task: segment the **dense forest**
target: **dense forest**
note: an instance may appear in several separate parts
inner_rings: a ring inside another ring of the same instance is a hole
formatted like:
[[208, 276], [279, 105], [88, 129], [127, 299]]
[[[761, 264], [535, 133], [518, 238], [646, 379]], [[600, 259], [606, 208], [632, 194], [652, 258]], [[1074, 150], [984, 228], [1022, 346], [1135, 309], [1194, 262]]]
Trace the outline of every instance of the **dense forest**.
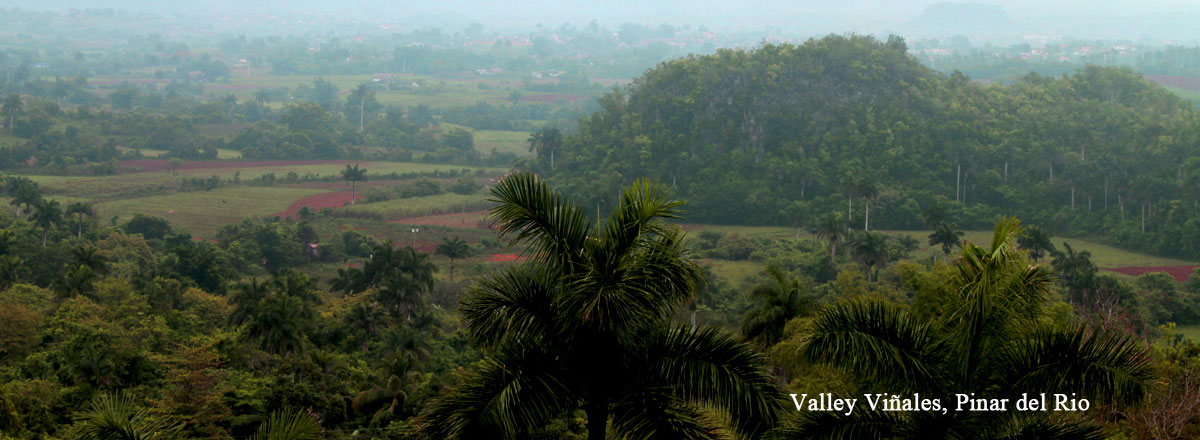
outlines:
[[1088, 67], [1066, 77], [1046, 77], [1030, 74], [1010, 85], [980, 85], [960, 74], [944, 75], [919, 65], [898, 36], [882, 42], [863, 36], [832, 36], [799, 45], [768, 45], [753, 51], [723, 50], [712, 56], [690, 57], [661, 64], [626, 88], [601, 98], [603, 110], [580, 121], [578, 134], [564, 139], [552, 168], [547, 151], [535, 168], [592, 204], [614, 202], [615, 188], [632, 178], [648, 177], [670, 183], [690, 202], [689, 217], [705, 223], [814, 225], [820, 216], [838, 210], [859, 229], [914, 229], [948, 220], [969, 228], [984, 228], [1003, 215], [1015, 215], [1062, 235], [1096, 236], [1128, 248], [1192, 258], [1200, 255], [1191, 245], [1199, 232], [1197, 183], [1200, 176], [1200, 116], [1192, 105], [1126, 68]]

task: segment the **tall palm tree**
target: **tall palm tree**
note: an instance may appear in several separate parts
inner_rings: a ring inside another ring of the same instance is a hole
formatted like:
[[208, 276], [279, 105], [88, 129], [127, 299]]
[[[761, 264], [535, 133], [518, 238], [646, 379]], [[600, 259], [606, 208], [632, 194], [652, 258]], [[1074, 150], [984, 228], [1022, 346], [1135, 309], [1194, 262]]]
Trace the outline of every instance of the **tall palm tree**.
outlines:
[[933, 246], [940, 245], [944, 253], [946, 259], [948, 259], [949, 254], [953, 247], [961, 245], [961, 237], [964, 233], [956, 229], [955, 223], [941, 222], [929, 236], [929, 245]]
[[746, 315], [742, 323], [742, 336], [749, 341], [757, 340], [764, 347], [769, 347], [777, 343], [782, 339], [785, 326], [790, 319], [809, 315], [816, 310], [816, 302], [812, 297], [806, 294], [804, 284], [798, 279], [790, 278], [774, 265], [768, 265], [765, 271], [770, 280], [756, 286], [749, 294], [750, 299], [758, 305]]
[[1052, 255], [1058, 252], [1051, 240], [1051, 236], [1046, 230], [1039, 226], [1032, 226], [1025, 229], [1025, 234], [1018, 238], [1018, 242], [1019, 246], [1028, 252], [1032, 259], [1036, 262], [1040, 261], [1043, 255]]
[[275, 292], [319, 304], [321, 301], [317, 293], [315, 282], [305, 274], [300, 272], [288, 270], [274, 277], [271, 283]]
[[77, 438], [81, 440], [164, 440], [181, 438], [182, 425], [160, 416], [146, 408], [140, 408], [129, 395], [122, 393], [118, 394], [102, 393], [92, 400], [89, 410], [81, 414], [78, 419], [82, 423]]
[[63, 212], [58, 201], [44, 199], [36, 205], [31, 218], [34, 224], [43, 229], [43, 235], [42, 246], [46, 248], [49, 229], [63, 221]]
[[342, 170], [341, 174], [344, 180], [351, 182], [352, 191], [351, 204], [354, 204], [356, 200], [356, 182], [361, 181], [366, 179], [366, 169], [360, 169], [358, 164], [354, 164], [353, 167], [346, 165], [346, 169]]
[[496, 206], [490, 214], [509, 245], [525, 245], [531, 262], [486, 274], [465, 294], [461, 311], [470, 337], [487, 355], [457, 388], [427, 408], [418, 421], [422, 433], [435, 438], [524, 438], [529, 431], [540, 429], [553, 419], [581, 409], [586, 413], [589, 440], [605, 440], [610, 432], [621, 438], [706, 438], [714, 435], [707, 414], [721, 413], [731, 421], [728, 433], [742, 438], [759, 437], [776, 421], [780, 391], [760, 366], [760, 359], [750, 348], [717, 329], [677, 327], [669, 323], [670, 316], [693, 295], [702, 276], [681, 230], [665, 220], [677, 217], [678, 205], [663, 186], [640, 180], [624, 190], [618, 203], [604, 224], [593, 224], [588, 215], [530, 172], [507, 177], [492, 189]]
[[822, 217], [818, 222], [814, 231], [818, 238], [829, 242], [831, 263], [836, 261], [836, 246], [846, 235], [847, 229], [840, 212], [831, 212]]
[[8, 122], [7, 126], [9, 135], [11, 134], [14, 127], [16, 114], [20, 112], [23, 107], [23, 103], [19, 95], [15, 94], [11, 94], [5, 98], [0, 108], [4, 112], [8, 115]]
[[443, 238], [443, 242], [436, 247], [436, 254], [443, 255], [450, 259], [450, 279], [453, 283], [454, 263], [454, 259], [469, 257], [471, 253], [471, 247], [463, 240], [457, 236], [452, 239], [448, 238]]
[[68, 215], [76, 215], [78, 223], [77, 230], [77, 238], [81, 238], [82, 234], [83, 220], [84, 216], [92, 217], [96, 214], [91, 204], [76, 202], [69, 205], [68, 206], [65, 212]]
[[864, 203], [864, 231], [869, 231], [870, 201], [876, 198], [879, 194], [879, 187], [877, 183], [873, 178], [868, 177], [864, 177], [857, 180], [856, 185], [856, 192], [862, 199]]
[[891, 256], [891, 249], [888, 242], [888, 237], [881, 233], [872, 233], [868, 231], [864, 231], [858, 234], [851, 245], [851, 250], [855, 260], [861, 264], [867, 269], [868, 281], [872, 280], [872, 274], [883, 268], [888, 262]]
[[549, 155], [550, 164], [552, 171], [555, 167], [555, 152], [561, 148], [563, 144], [563, 137], [561, 131], [556, 128], [544, 128], [536, 132], [531, 133], [527, 141], [530, 145], [529, 152], [536, 152], [537, 156]]
[[1016, 219], [1005, 219], [996, 227], [990, 249], [967, 243], [958, 259], [945, 314], [913, 314], [896, 304], [870, 300], [840, 303], [819, 314], [802, 353], [806, 360], [839, 368], [860, 379], [867, 390], [887, 390], [888, 394], [940, 398], [948, 412], [887, 412], [858, 407], [852, 414], [801, 412], [794, 424], [778, 433], [789, 438], [1097, 438], [1098, 429], [1077, 419], [1057, 419], [1042, 411], [972, 412], [955, 410], [956, 394], [973, 394], [977, 398], [1018, 398], [1031, 390], [1052, 390], [1056, 393], [1076, 393], [1092, 400], [1094, 406], [1136, 404], [1149, 389], [1152, 371], [1148, 349], [1130, 337], [1071, 323], [1043, 323], [1037, 318], [1052, 281], [1049, 268], [1031, 263], [1025, 253], [1014, 246], [1021, 229]]

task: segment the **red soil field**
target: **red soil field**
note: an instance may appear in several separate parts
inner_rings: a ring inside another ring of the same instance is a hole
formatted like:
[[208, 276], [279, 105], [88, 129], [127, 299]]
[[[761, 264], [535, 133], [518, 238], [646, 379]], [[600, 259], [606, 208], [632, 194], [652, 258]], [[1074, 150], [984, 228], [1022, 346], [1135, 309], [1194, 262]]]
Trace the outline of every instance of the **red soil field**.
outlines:
[[1145, 75], [1144, 78], [1162, 85], [1167, 86], [1174, 87], [1187, 90], [1200, 91], [1200, 77], [1184, 76]]
[[[351, 198], [351, 191], [338, 191], [319, 194], [302, 198], [291, 203], [286, 210], [269, 215], [268, 217], [280, 216], [281, 217], [294, 217], [302, 207], [307, 206], [316, 211], [326, 208], [339, 208], [350, 202]], [[362, 200], [361, 194], [356, 194], [356, 200]]]
[[[358, 163], [363, 161], [345, 160], [305, 160], [303, 161], [257, 161], [243, 162], [221, 161], [187, 161], [178, 170], [210, 169], [243, 168], [280, 166], [289, 166], [335, 164], [339, 165]], [[145, 172], [159, 172], [171, 170], [166, 159], [142, 159], [121, 161], [119, 165]]]
[[528, 257], [515, 254], [493, 254], [486, 257], [486, 261], [503, 262], [517, 262], [526, 261]]
[[1177, 282], [1186, 282], [1197, 266], [1193, 265], [1187, 265], [1183, 266], [1159, 266], [1137, 267], [1105, 268], [1100, 269], [1133, 276], [1138, 276], [1146, 273], [1159, 272], [1164, 272], [1170, 274]]

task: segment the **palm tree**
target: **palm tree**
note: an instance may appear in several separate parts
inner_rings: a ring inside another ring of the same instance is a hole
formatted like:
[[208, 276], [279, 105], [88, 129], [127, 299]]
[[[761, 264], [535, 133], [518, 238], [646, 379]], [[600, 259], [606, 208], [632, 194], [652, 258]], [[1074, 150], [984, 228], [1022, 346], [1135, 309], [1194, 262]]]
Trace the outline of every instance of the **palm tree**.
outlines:
[[469, 257], [471, 253], [471, 247], [463, 240], [457, 236], [452, 239], [448, 238], [443, 238], [443, 242], [436, 247], [436, 254], [447, 256], [450, 260], [450, 279], [453, 283], [454, 263], [454, 259]]
[[352, 192], [351, 204], [355, 203], [356, 199], [355, 195], [356, 191], [356, 182], [361, 181], [366, 179], [366, 169], [360, 169], [357, 163], [352, 167], [347, 164], [346, 169], [342, 170], [341, 174], [344, 180], [351, 182]]
[[1051, 241], [1051, 235], [1040, 226], [1031, 226], [1025, 230], [1025, 234], [1018, 238], [1018, 243], [1020, 247], [1026, 250], [1034, 261], [1039, 262], [1043, 255], [1058, 253], [1057, 250]]
[[872, 274], [885, 267], [891, 256], [891, 250], [889, 245], [887, 236], [880, 233], [872, 233], [868, 231], [864, 231], [858, 235], [852, 244], [852, 254], [857, 261], [867, 268], [868, 281], [872, 280]]
[[302, 299], [284, 294], [272, 294], [265, 298], [251, 321], [248, 329], [250, 336], [258, 338], [262, 349], [274, 353], [287, 354], [304, 350], [304, 335], [308, 325], [313, 317], [312, 310]]
[[536, 132], [531, 133], [527, 141], [530, 145], [529, 152], [536, 152], [537, 156], [548, 155], [552, 171], [555, 167], [555, 152], [562, 147], [563, 141], [563, 137], [561, 131], [556, 128], [544, 128]]
[[232, 293], [228, 301], [234, 305], [234, 309], [230, 316], [230, 323], [237, 325], [248, 322], [256, 315], [260, 307], [261, 301], [269, 295], [268, 282], [259, 282], [256, 277], [251, 279], [237, 284], [231, 289]]
[[864, 204], [864, 231], [869, 231], [869, 217], [870, 213], [869, 202], [879, 195], [879, 188], [877, 182], [872, 178], [868, 177], [864, 177], [857, 180], [856, 187], [856, 191], [863, 200]]
[[366, 353], [368, 346], [367, 341], [370, 336], [374, 336], [379, 334], [379, 325], [382, 320], [382, 313], [377, 303], [369, 303], [365, 302], [361, 302], [351, 309], [350, 314], [346, 319], [352, 328], [361, 329], [365, 337], [362, 346], [362, 351]]
[[276, 293], [291, 296], [319, 304], [321, 301], [316, 292], [315, 282], [309, 278], [306, 274], [294, 271], [288, 270], [274, 277], [271, 283]]
[[77, 238], [81, 238], [82, 234], [83, 218], [85, 215], [89, 217], [94, 216], [95, 212], [93, 208], [90, 204], [80, 202], [76, 202], [69, 205], [68, 206], [65, 212], [68, 215], [77, 215], [78, 221]]
[[1149, 389], [1152, 371], [1148, 349], [1132, 338], [1079, 324], [1042, 322], [1038, 319], [1053, 278], [1047, 266], [1032, 264], [1025, 253], [1014, 247], [1020, 223], [1010, 217], [996, 226], [990, 249], [966, 243], [951, 281], [952, 288], [942, 300], [947, 306], [946, 314], [911, 313], [901, 306], [872, 299], [839, 303], [818, 315], [802, 354], [807, 361], [843, 369], [870, 389], [888, 390], [888, 394], [940, 398], [949, 412], [889, 412], [860, 408], [847, 415], [831, 412], [802, 412], [794, 424], [778, 433], [789, 438], [1097, 438], [1098, 429], [1084, 423], [1082, 418], [1060, 419], [1040, 411], [975, 412], [954, 410], [955, 393], [984, 398], [1017, 398], [1030, 390], [1045, 390], [1088, 397], [1096, 405], [1123, 405], [1137, 403]]
[[23, 103], [19, 95], [15, 94], [11, 94], [5, 98], [2, 105], [0, 105], [0, 109], [8, 115], [8, 133], [11, 134], [14, 127], [16, 114], [20, 112], [23, 107]]
[[25, 206], [27, 212], [33, 205], [38, 203], [42, 198], [37, 184], [27, 178], [10, 178], [6, 179], [6, 192], [12, 199], [9, 205], [18, 207], [16, 214], [19, 218], [22, 214], [21, 206]]
[[1095, 275], [1098, 269], [1090, 260], [1091, 255], [1089, 251], [1076, 252], [1064, 241], [1064, 252], [1055, 251], [1052, 265], [1054, 269], [1068, 288], [1068, 299], [1076, 304], [1085, 297], [1095, 284]]
[[417, 423], [424, 434], [441, 439], [480, 438], [523, 438], [555, 419], [581, 408], [586, 414], [589, 440], [605, 440], [610, 430], [618, 438], [692, 438], [712, 436], [709, 414], [719, 413], [731, 421], [727, 433], [743, 438], [760, 437], [776, 419], [780, 390], [761, 368], [760, 359], [750, 348], [715, 328], [690, 329], [669, 324], [670, 316], [693, 295], [702, 276], [681, 230], [665, 220], [677, 217], [679, 202], [672, 201], [665, 187], [640, 180], [624, 190], [619, 203], [604, 224], [593, 224], [588, 215], [530, 172], [507, 177], [491, 190], [498, 205], [490, 211], [502, 238], [514, 246], [524, 245], [532, 261], [486, 274], [465, 294], [461, 309], [467, 332], [487, 356], [449, 393], [427, 408]]
[[335, 277], [329, 280], [330, 289], [337, 291], [341, 291], [345, 294], [350, 294], [365, 287], [365, 283], [363, 270], [355, 268], [339, 268]]
[[397, 318], [403, 317], [407, 320], [411, 320], [425, 309], [425, 299], [422, 293], [422, 284], [416, 281], [410, 276], [406, 274], [396, 273], [387, 277], [378, 290], [376, 298]]
[[359, 131], [362, 132], [364, 128], [365, 100], [373, 94], [366, 82], [355, 87], [351, 94], [352, 99], [356, 99], [360, 101], [358, 112], [359, 114]]
[[819, 221], [814, 232], [819, 239], [823, 239], [829, 242], [831, 259], [831, 263], [836, 261], [836, 248], [837, 244], [845, 236], [847, 229], [840, 212], [831, 212], [822, 217]]
[[947, 260], [950, 252], [954, 246], [961, 246], [961, 241], [962, 231], [957, 230], [955, 224], [942, 221], [929, 236], [929, 245], [933, 246], [940, 245]]
[[815, 311], [816, 305], [815, 300], [805, 292], [805, 288], [800, 280], [787, 277], [776, 265], [770, 265], [765, 269], [770, 281], [758, 285], [749, 294], [750, 299], [758, 305], [746, 315], [742, 323], [742, 334], [745, 340], [758, 340], [761, 346], [769, 347], [777, 343], [782, 339], [785, 326], [791, 319], [808, 315]]
[[46, 248], [49, 229], [53, 226], [62, 222], [63, 216], [63, 212], [58, 201], [51, 200], [43, 200], [35, 206], [35, 210], [31, 217], [35, 225], [42, 228], [43, 232], [43, 237], [42, 246]]
[[92, 400], [89, 410], [81, 414], [78, 419], [81, 425], [76, 437], [80, 440], [164, 440], [181, 438], [180, 432], [182, 425], [160, 416], [146, 408], [139, 408], [130, 396], [123, 393], [118, 394], [102, 393]]

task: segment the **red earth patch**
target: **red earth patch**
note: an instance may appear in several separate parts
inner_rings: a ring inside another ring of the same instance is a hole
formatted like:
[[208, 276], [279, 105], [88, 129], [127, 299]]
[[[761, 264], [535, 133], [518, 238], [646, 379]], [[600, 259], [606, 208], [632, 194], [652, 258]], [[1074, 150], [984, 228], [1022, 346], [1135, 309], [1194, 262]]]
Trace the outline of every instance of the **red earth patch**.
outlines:
[[484, 258], [488, 261], [503, 262], [515, 262], [526, 261], [529, 257], [522, 256], [515, 254], [494, 254]]
[[1145, 75], [1144, 78], [1159, 84], [1163, 85], [1187, 90], [1200, 91], [1200, 77], [1186, 76]]
[[[313, 165], [337, 164], [337, 165], [362, 163], [362, 161], [346, 160], [307, 160], [303, 161], [250, 161], [246, 162], [238, 161], [187, 161], [177, 170], [215, 169], [236, 168]], [[161, 159], [141, 159], [135, 160], [120, 161], [120, 166], [135, 169], [142, 172], [158, 172], [169, 171], [170, 167], [167, 160]]]
[[1139, 276], [1147, 273], [1160, 272], [1164, 272], [1170, 275], [1178, 282], [1186, 282], [1197, 266], [1193, 265], [1185, 265], [1183, 266], [1158, 266], [1136, 267], [1102, 268], [1101, 269], [1133, 276]]
[[[294, 217], [302, 207], [307, 206], [315, 211], [319, 211], [325, 208], [340, 208], [351, 201], [351, 191], [337, 191], [309, 196], [299, 199], [291, 203], [286, 210], [269, 215], [266, 217]], [[361, 194], [355, 194], [356, 200], [362, 200]]]

